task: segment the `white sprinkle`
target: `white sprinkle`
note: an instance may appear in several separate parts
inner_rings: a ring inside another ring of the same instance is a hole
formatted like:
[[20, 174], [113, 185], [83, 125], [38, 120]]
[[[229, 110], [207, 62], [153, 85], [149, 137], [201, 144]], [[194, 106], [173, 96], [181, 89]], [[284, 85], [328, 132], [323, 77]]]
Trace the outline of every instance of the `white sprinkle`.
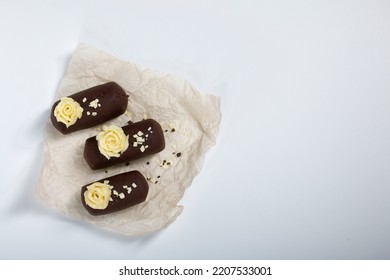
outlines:
[[109, 180], [104, 180], [104, 184], [109, 184]]
[[134, 183], [132, 183], [132, 187], [135, 188], [138, 186]]
[[170, 123], [169, 124], [169, 128], [171, 129], [175, 129], [176, 131], [176, 123], [172, 122]]
[[82, 101], [82, 102], [86, 102], [87, 100], [87, 98], [85, 96]]
[[124, 190], [125, 189], [129, 187], [126, 185], [123, 186]]
[[142, 143], [145, 142], [144, 138], [140, 137], [137, 137], [137, 141], [138, 143]]
[[117, 196], [118, 196], [118, 192], [115, 190], [113, 190], [113, 194]]
[[87, 113], [88, 116], [91, 114], [88, 110]]
[[97, 112], [92, 112], [92, 116], [96, 116], [97, 114]]
[[143, 152], [145, 151], [145, 147], [143, 145], [140, 147], [140, 151]]
[[109, 201], [113, 201], [112, 196], [111, 198], [110, 196]]
[[144, 135], [143, 134], [142, 131], [139, 131], [137, 134], [140, 136]]
[[132, 190], [132, 188], [127, 188], [127, 193], [130, 194]]
[[171, 165], [173, 165], [173, 161], [169, 160], [167, 161], [163, 161], [160, 165], [160, 167], [162, 167], [166, 169], [167, 168]]
[[146, 145], [145, 148], [146, 149], [150, 146]]
[[124, 193], [120, 193], [119, 196], [120, 199], [124, 199], [125, 198], [125, 194]]
[[135, 142], [133, 143], [133, 147], [137, 147], [137, 144], [139, 143]]
[[146, 134], [145, 137], [148, 138], [148, 134]]
[[148, 130], [149, 132], [151, 129], [151, 127], [149, 127]]
[[99, 99], [94, 99], [96, 100], [91, 101], [89, 105], [89, 107], [95, 108], [95, 109], [99, 106], [98, 101], [99, 103]]

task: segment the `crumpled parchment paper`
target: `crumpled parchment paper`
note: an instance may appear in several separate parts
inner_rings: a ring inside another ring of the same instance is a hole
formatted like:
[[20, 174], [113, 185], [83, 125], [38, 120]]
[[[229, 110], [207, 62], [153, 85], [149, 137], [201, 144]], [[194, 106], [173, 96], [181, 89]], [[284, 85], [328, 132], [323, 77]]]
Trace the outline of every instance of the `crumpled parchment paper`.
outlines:
[[[132, 162], [128, 166], [124, 164], [96, 171], [90, 169], [83, 157], [84, 142], [88, 138], [95, 135], [101, 130], [101, 126], [76, 132], [69, 135], [62, 135], [54, 128], [49, 119], [45, 129], [45, 147], [43, 168], [36, 189], [36, 196], [49, 206], [55, 208], [68, 217], [88, 222], [109, 230], [131, 236], [138, 236], [165, 228], [181, 214], [184, 207], [178, 204], [185, 191], [191, 184], [194, 178], [201, 170], [206, 152], [215, 144], [221, 118], [220, 97], [202, 93], [193, 88], [190, 83], [180, 78], [142, 67], [129, 62], [125, 62], [102, 51], [82, 43], [76, 50], [69, 63], [67, 71], [59, 87], [55, 100], [90, 87], [110, 81], [116, 81], [129, 95], [128, 107], [125, 114], [104, 124], [126, 125], [129, 120], [135, 122], [147, 118], [153, 118], [159, 122], [165, 132], [166, 148], [159, 154]], [[139, 170], [149, 181], [149, 191], [146, 202], [116, 213], [96, 217], [89, 214], [82, 205], [80, 190], [83, 185], [94, 181], [131, 170]]]

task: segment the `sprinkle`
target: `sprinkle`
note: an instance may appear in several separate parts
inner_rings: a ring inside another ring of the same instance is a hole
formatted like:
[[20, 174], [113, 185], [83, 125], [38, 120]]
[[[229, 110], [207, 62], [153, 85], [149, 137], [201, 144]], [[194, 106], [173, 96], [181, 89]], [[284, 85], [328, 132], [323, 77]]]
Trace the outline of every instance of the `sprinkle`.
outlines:
[[168, 132], [168, 130], [164, 130], [164, 132]]
[[127, 193], [130, 194], [132, 190], [132, 188], [127, 188]]
[[155, 184], [159, 181], [156, 180], [152, 177], [148, 177], [147, 180]]
[[109, 184], [109, 180], [104, 180], [103, 184], [104, 183], [105, 184]]
[[87, 100], [87, 98], [85, 96], [82, 101], [83, 102], [85, 103]]
[[97, 114], [97, 112], [92, 112], [92, 116], [96, 116]]
[[88, 110], [87, 113], [88, 116], [91, 114]]
[[109, 199], [109, 201], [111, 201], [112, 203], [113, 200], [111, 196]]
[[97, 104], [99, 103], [99, 99], [96, 99], [94, 100], [89, 103], [89, 107], [95, 108], [96, 109], [101, 104]]
[[126, 162], [126, 166], [127, 166], [131, 163], [128, 162]]
[[105, 169], [105, 173], [108, 173], [107, 169], [106, 171]]
[[139, 135], [135, 134], [134, 133], [133, 138], [137, 138], [138, 136]]
[[176, 129], [176, 123], [174, 122], [172, 122], [168, 124], [170, 129], [171, 129], [171, 130], [173, 133]]
[[124, 193], [120, 193], [119, 196], [120, 199], [124, 199], [125, 198], [125, 194]]
[[123, 188], [126, 189], [129, 187], [126, 185], [124, 185]]
[[150, 131], [152, 128], [150, 127], [146, 130]]
[[118, 192], [115, 190], [113, 190], [113, 194], [117, 196], [118, 196]]
[[145, 163], [148, 165], [151, 163], [149, 162]]
[[176, 156], [179, 157], [183, 154], [180, 152], [179, 153], [178, 152]]
[[142, 131], [139, 131], [137, 134], [140, 136], [144, 135], [143, 134]]
[[134, 183], [132, 183], [132, 187], [135, 188], [138, 186]]
[[138, 142], [137, 144], [137, 142], [133, 142], [133, 147], [137, 147]]
[[145, 151], [145, 147], [143, 145], [140, 147], [140, 151], [143, 152]]
[[171, 161], [163, 160], [163, 161], [160, 165], [160, 167], [162, 167], [166, 168], [174, 162]]

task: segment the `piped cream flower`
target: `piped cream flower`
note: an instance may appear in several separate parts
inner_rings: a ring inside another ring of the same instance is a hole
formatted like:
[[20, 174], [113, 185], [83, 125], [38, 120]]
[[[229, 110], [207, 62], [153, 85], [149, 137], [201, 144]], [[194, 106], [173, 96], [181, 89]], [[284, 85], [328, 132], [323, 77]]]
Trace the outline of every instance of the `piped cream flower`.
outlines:
[[122, 128], [114, 125], [104, 126], [102, 131], [95, 137], [98, 142], [98, 148], [101, 154], [105, 156], [108, 160], [112, 157], [119, 157], [122, 152], [126, 151], [129, 145], [129, 136], [125, 134]]
[[86, 204], [90, 207], [94, 209], [103, 209], [107, 208], [111, 195], [111, 190], [112, 186], [108, 185], [109, 184], [98, 182], [96, 182], [86, 187], [88, 188], [87, 189], [84, 193], [84, 197]]
[[76, 119], [80, 119], [82, 115], [83, 109], [78, 102], [69, 97], [62, 97], [60, 101], [54, 110], [54, 115], [56, 118], [57, 122], [61, 122], [65, 124], [67, 128], [72, 125], [78, 120]]

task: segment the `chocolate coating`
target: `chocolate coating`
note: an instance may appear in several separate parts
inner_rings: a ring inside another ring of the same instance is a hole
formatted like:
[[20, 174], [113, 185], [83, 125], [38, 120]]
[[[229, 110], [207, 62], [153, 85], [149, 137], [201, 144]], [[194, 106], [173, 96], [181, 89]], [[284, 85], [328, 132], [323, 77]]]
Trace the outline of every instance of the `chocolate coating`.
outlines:
[[[138, 171], [132, 171], [124, 173], [102, 179], [96, 182], [102, 182], [108, 180], [110, 185], [114, 187], [111, 191], [111, 197], [112, 201], [109, 201], [107, 208], [103, 209], [94, 209], [87, 205], [85, 201], [84, 194], [88, 186], [95, 182], [93, 182], [82, 187], [81, 190], [81, 196], [82, 204], [90, 214], [95, 216], [107, 214], [122, 210], [141, 203], [145, 201], [148, 193], [149, 187], [147, 182], [143, 175]], [[114, 194], [114, 190], [119, 194], [123, 193], [123, 198], [120, 198], [120, 196]], [[130, 193], [122, 186], [126, 186], [131, 189]], [[133, 186], [134, 183], [136, 187]]]
[[[162, 151], [165, 147], [165, 141], [164, 134], [160, 125], [158, 122], [152, 119], [148, 119], [133, 123], [122, 127], [125, 134], [129, 136], [129, 147], [118, 157], [112, 157], [109, 159], [99, 152], [98, 143], [95, 137], [88, 138], [85, 143], [84, 150], [84, 157], [88, 164], [93, 170], [105, 168], [114, 165], [138, 159], [152, 155]], [[133, 146], [136, 139], [132, 136], [140, 132], [141, 131], [145, 140], [142, 146], [149, 146], [144, 151], [140, 150], [142, 145]]]
[[[51, 112], [51, 121], [54, 127], [63, 134], [68, 134], [80, 130], [92, 127], [100, 124], [119, 116], [124, 113], [127, 107], [128, 101], [126, 93], [119, 85], [114, 82], [109, 82], [104, 84], [93, 87], [71, 95], [69, 97], [78, 102], [83, 109], [82, 117], [79, 119], [72, 125], [67, 128], [65, 124], [57, 121], [56, 117], [54, 115], [54, 111], [60, 100], [57, 101], [53, 104]], [[98, 99], [101, 106], [94, 108], [89, 106], [91, 101], [96, 99]], [[96, 112], [95, 116], [92, 112]], [[88, 115], [87, 112], [91, 113]]]

